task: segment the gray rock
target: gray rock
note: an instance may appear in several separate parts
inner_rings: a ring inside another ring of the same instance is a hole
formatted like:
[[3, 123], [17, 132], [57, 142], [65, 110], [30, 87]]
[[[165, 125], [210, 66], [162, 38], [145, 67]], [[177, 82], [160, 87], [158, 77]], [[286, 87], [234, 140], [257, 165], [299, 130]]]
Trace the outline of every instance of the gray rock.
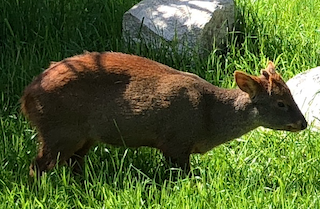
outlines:
[[233, 0], [148, 0], [144, 0], [134, 6], [123, 15], [123, 35], [125, 40], [128, 41], [140, 42], [142, 40], [146, 43], [157, 47], [163, 43], [163, 39], [166, 43], [171, 43], [178, 39], [178, 51], [184, 50], [186, 46], [193, 50], [197, 45], [202, 51], [207, 50], [211, 51], [212, 49], [213, 40], [215, 40], [217, 45], [224, 43], [227, 37], [228, 30], [231, 29], [234, 22], [234, 4]]
[[308, 121], [309, 125], [313, 125], [313, 128], [320, 129], [320, 67], [317, 67], [304, 72], [297, 75], [288, 81], [287, 84], [290, 89], [295, 100], [302, 112], [305, 116], [307, 121]]

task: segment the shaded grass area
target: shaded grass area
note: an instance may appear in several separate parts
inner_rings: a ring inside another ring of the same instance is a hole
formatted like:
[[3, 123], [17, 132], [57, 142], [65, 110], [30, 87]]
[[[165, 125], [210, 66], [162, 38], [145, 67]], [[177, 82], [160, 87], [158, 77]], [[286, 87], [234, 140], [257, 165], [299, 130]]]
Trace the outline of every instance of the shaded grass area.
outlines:
[[2, 0], [0, 4], [0, 75], [0, 207], [9, 208], [192, 208], [319, 208], [319, 179], [320, 175], [318, 134], [308, 130], [298, 134], [259, 129], [248, 134], [239, 139], [218, 147], [204, 155], [193, 155], [191, 159], [193, 175], [185, 178], [173, 177], [165, 180], [162, 174], [171, 172], [165, 170], [161, 153], [156, 150], [148, 148], [133, 149], [117, 148], [101, 144], [93, 148], [86, 159], [85, 175], [81, 176], [73, 176], [68, 167], [57, 168], [36, 181], [28, 177], [29, 165], [36, 153], [36, 133], [19, 113], [19, 99], [24, 87], [52, 61], [58, 61], [66, 57], [81, 53], [85, 50], [92, 51], [119, 51], [141, 55], [169, 65], [180, 70], [194, 72], [214, 84], [223, 87], [236, 87], [233, 78], [233, 71], [237, 69], [256, 74], [265, 66], [268, 60], [273, 60], [278, 66], [278, 70], [287, 79], [304, 70], [320, 65], [320, 25], [319, 0], [268, 1], [236, 1], [237, 22], [234, 30], [230, 33], [226, 47], [214, 48], [208, 58], [181, 56], [174, 52], [170, 53], [164, 48], [156, 51], [143, 44], [126, 48], [121, 37], [122, 14], [138, 1], [112, 0], [101, 1], [75, 0], [14, 1]]

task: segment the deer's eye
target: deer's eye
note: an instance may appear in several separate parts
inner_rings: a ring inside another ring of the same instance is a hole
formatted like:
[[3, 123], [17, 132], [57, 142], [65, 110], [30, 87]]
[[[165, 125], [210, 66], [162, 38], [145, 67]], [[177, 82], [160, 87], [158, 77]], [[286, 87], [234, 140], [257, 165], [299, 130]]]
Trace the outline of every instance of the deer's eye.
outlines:
[[277, 103], [278, 107], [283, 108], [285, 107], [285, 104], [283, 102], [279, 102]]

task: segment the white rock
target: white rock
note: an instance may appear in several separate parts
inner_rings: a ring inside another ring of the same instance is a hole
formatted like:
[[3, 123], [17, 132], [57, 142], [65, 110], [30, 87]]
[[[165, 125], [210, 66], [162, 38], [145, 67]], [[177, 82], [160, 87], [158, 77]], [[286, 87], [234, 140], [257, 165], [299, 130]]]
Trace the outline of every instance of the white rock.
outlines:
[[317, 67], [304, 72], [297, 75], [288, 81], [287, 84], [290, 89], [294, 99], [302, 112], [305, 116], [309, 124], [314, 126], [314, 128], [320, 129], [320, 67]]
[[181, 50], [186, 46], [192, 48], [196, 46], [204, 47], [207, 51], [212, 49], [213, 40], [215, 40], [218, 45], [226, 41], [228, 29], [231, 29], [234, 22], [234, 4], [233, 0], [144, 0], [134, 6], [123, 15], [123, 36], [126, 41], [132, 40], [138, 43], [142, 38], [146, 43], [158, 46], [162, 39], [169, 43], [175, 40], [178, 40], [178, 49]]

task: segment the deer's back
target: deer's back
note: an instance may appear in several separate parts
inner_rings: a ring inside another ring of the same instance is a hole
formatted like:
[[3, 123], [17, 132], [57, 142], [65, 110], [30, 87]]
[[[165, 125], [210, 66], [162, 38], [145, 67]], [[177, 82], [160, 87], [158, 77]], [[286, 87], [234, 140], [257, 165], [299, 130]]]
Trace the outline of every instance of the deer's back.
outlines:
[[64, 131], [65, 127], [76, 128], [82, 133], [89, 137], [96, 138], [111, 144], [119, 144], [119, 138], [125, 138], [128, 146], [139, 146], [144, 145], [157, 146], [157, 139], [169, 134], [187, 134], [188, 126], [202, 125], [203, 117], [202, 108], [204, 104], [202, 91], [208, 83], [195, 75], [178, 71], [156, 62], [136, 56], [110, 52], [108, 53], [91, 53], [69, 58], [53, 64], [33, 81], [26, 89], [22, 101], [22, 109], [38, 129], [51, 129], [59, 127], [56, 131]]

